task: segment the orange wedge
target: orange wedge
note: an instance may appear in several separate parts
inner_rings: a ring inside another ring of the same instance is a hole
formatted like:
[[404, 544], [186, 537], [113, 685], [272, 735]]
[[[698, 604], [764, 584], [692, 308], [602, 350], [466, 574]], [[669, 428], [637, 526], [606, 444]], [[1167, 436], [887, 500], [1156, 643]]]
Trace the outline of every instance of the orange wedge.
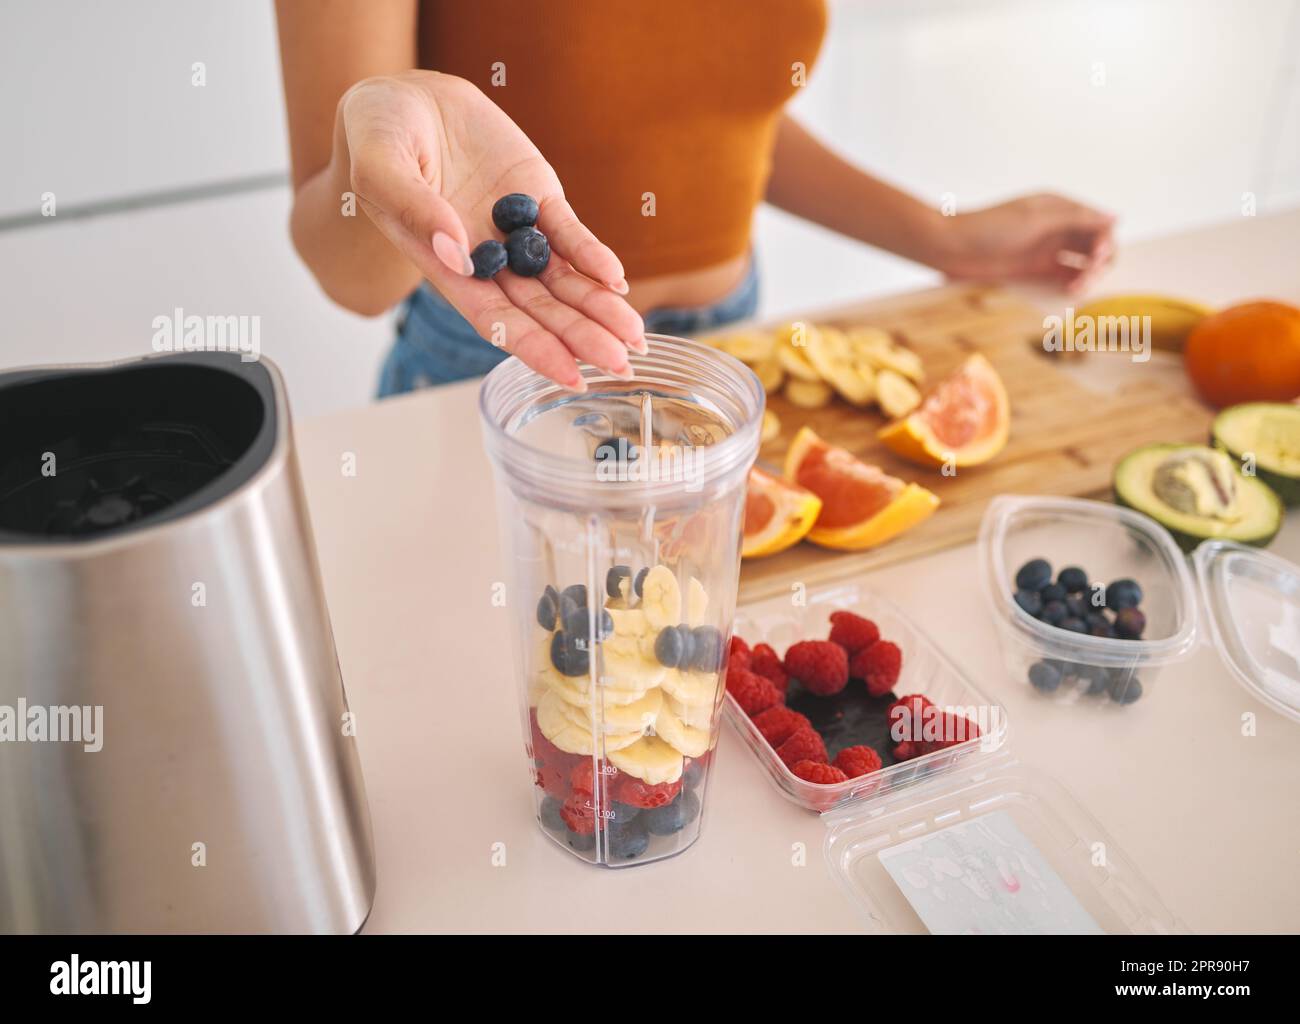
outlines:
[[861, 550], [877, 546], [908, 530], [930, 516], [940, 503], [938, 497], [923, 487], [886, 474], [880, 468], [862, 462], [843, 449], [829, 445], [807, 426], [797, 434], [787, 454], [784, 473], [787, 480], [810, 490], [821, 500], [822, 509], [816, 523], [807, 535], [809, 540], [822, 546], [839, 550]]
[[742, 554], [744, 558], [762, 557], [784, 551], [804, 538], [812, 527], [822, 508], [822, 501], [811, 491], [754, 467], [750, 471], [746, 501]]
[[881, 429], [878, 436], [895, 453], [922, 466], [973, 466], [990, 460], [1002, 451], [1009, 439], [1010, 409], [1005, 388], [997, 372], [983, 355], [973, 354], [955, 371], [934, 388], [915, 412]]

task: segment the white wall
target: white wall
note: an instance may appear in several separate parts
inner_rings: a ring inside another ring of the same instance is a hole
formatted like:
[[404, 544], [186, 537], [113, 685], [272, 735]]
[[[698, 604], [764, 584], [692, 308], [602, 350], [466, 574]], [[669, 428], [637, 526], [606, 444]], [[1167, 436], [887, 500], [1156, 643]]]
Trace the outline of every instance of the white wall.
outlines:
[[[179, 305], [189, 312], [261, 314], [264, 349], [283, 365], [299, 415], [365, 402], [390, 328], [329, 307], [295, 259], [286, 236], [288, 188], [265, 183], [287, 169], [271, 4], [265, 0], [5, 0], [0, 16], [0, 307], [6, 311], [0, 365], [113, 358], [148, 350], [152, 318]], [[1242, 192], [1255, 192], [1261, 211], [1300, 201], [1300, 0], [834, 0], [829, 46], [795, 110], [856, 160], [933, 200], [948, 191], [964, 209], [1030, 189], [1053, 187], [1118, 211], [1121, 241], [1239, 216]], [[933, 280], [921, 269], [764, 209], [757, 225], [766, 314], [790, 312]], [[174, 189], [254, 184], [258, 190], [85, 218], [75, 215], [121, 197], [165, 200]], [[39, 217], [44, 192], [56, 194], [58, 217]], [[205, 64], [206, 86], [192, 85], [192, 64]]]

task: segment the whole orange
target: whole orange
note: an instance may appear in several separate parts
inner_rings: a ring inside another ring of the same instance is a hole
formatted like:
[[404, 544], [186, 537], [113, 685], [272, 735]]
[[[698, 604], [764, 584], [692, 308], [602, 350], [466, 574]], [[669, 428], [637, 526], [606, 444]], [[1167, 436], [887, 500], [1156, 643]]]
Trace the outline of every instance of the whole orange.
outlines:
[[1202, 320], [1191, 331], [1184, 349], [1185, 367], [1194, 387], [1203, 400], [1217, 408], [1249, 401], [1290, 401], [1300, 396], [1300, 309], [1280, 302], [1257, 301], [1229, 307]]

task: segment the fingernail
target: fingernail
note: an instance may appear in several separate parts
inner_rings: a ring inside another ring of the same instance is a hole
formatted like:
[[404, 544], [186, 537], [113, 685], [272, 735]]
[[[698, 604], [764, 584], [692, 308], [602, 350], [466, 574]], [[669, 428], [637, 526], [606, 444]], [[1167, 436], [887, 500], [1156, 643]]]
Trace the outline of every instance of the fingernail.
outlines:
[[606, 370], [610, 375], [625, 381], [633, 379], [634, 375], [634, 371], [630, 364], [626, 364], [620, 369], [610, 368]]
[[643, 355], [648, 352], [648, 345], [643, 335], [639, 336], [628, 343], [628, 347], [637, 354]]
[[435, 253], [442, 262], [452, 271], [463, 276], [472, 276], [474, 267], [466, 248], [446, 233], [439, 231], [434, 233], [432, 240], [432, 246]]
[[621, 278], [615, 281], [607, 282], [607, 286], [618, 294], [623, 295], [627, 295], [629, 291], [629, 285], [625, 279]]
[[561, 385], [577, 393], [583, 393], [587, 391], [587, 385], [580, 373], [575, 372], [574, 376], [568, 378], [560, 383]]

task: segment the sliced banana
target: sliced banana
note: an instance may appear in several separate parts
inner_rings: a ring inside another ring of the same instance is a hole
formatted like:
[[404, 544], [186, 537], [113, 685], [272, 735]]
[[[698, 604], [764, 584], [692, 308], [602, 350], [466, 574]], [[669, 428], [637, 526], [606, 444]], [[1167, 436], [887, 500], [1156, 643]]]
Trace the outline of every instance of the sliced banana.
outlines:
[[773, 332], [755, 329], [732, 333], [724, 336], [716, 342], [723, 351], [746, 363], [755, 363], [768, 359], [773, 353], [776, 343], [776, 338]]
[[661, 564], [650, 569], [643, 582], [641, 607], [650, 626], [657, 631], [665, 626], [676, 624], [681, 620], [682, 600], [679, 585], [672, 571], [667, 567]]
[[716, 699], [720, 676], [716, 673], [692, 671], [682, 671], [674, 669], [667, 671], [660, 683], [665, 693], [683, 704], [696, 706], [707, 704], [712, 706]]
[[901, 374], [888, 368], [882, 368], [877, 375], [877, 397], [881, 410], [893, 419], [907, 415], [921, 403], [922, 397], [919, 391], [911, 381]]
[[877, 370], [888, 369], [917, 382], [924, 380], [924, 370], [920, 355], [899, 345], [885, 332], [876, 328], [856, 328], [848, 334], [850, 345], [858, 356], [866, 360]]
[[613, 751], [606, 742], [606, 751], [609, 761], [621, 771], [633, 776], [651, 785], [656, 785], [675, 782], [682, 776], [683, 758], [679, 752], [663, 740], [653, 736], [645, 736], [622, 748]]
[[765, 409], [762, 422], [760, 438], [760, 443], [765, 444], [775, 439], [780, 434], [781, 424], [778, 416], [769, 409]]
[[[553, 693], [547, 693], [539, 702], [537, 708], [538, 727], [544, 736], [557, 747], [568, 753], [590, 756], [595, 752], [595, 738], [591, 729], [574, 724], [565, 714], [562, 700]], [[642, 733], [637, 730], [624, 733], [605, 734], [603, 738], [603, 747], [606, 754], [633, 746], [643, 739]]]
[[[548, 690], [566, 703], [580, 707], [590, 707], [592, 703], [592, 694], [586, 677], [571, 679], [555, 673], [545, 681]], [[641, 699], [650, 688], [638, 689], [634, 688], [626, 689], [607, 687], [600, 690], [600, 698], [606, 707], [633, 703]]]
[[811, 334], [806, 347], [806, 356], [825, 382], [830, 384], [839, 394], [852, 404], [863, 406], [870, 402], [874, 394], [873, 381], [859, 372], [855, 366], [853, 352], [844, 333], [836, 328], [824, 327]]
[[621, 637], [640, 637], [652, 632], [644, 612], [641, 608], [620, 608], [607, 604], [606, 609], [609, 613], [614, 625], [614, 635]]
[[697, 729], [710, 730], [715, 709], [713, 700], [698, 704], [687, 704], [670, 695], [664, 695], [664, 707], [670, 710], [684, 725]]
[[655, 724], [663, 705], [663, 693], [658, 687], [648, 690], [640, 699], [627, 704], [619, 704], [606, 701], [598, 711], [596, 705], [578, 705], [562, 702], [562, 711], [571, 722], [589, 730], [595, 729], [599, 717], [604, 732], [618, 734], [635, 731], [643, 733]]
[[686, 624], [693, 627], [705, 624], [705, 617], [709, 601], [707, 592], [699, 579], [695, 577], [691, 577], [688, 587]]
[[778, 390], [785, 378], [785, 372], [778, 359], [774, 357], [752, 367], [766, 393], [771, 393]]
[[709, 749], [710, 734], [707, 728], [701, 729], [688, 726], [666, 706], [661, 706], [655, 724], [655, 734], [686, 757], [700, 757]]
[[791, 377], [784, 385], [783, 393], [790, 402], [798, 407], [810, 409], [823, 407], [830, 402], [833, 393], [831, 387], [819, 380], [813, 381], [798, 379]]
[[810, 324], [790, 324], [778, 337], [776, 348], [776, 356], [782, 368], [793, 378], [810, 382], [820, 381], [819, 373], [806, 356], [807, 349], [812, 339], [818, 332], [816, 327]]
[[601, 649], [599, 684], [606, 690], [643, 691], [660, 684], [668, 669], [653, 658], [646, 658], [643, 643], [648, 637], [622, 637], [614, 636], [606, 640]]

